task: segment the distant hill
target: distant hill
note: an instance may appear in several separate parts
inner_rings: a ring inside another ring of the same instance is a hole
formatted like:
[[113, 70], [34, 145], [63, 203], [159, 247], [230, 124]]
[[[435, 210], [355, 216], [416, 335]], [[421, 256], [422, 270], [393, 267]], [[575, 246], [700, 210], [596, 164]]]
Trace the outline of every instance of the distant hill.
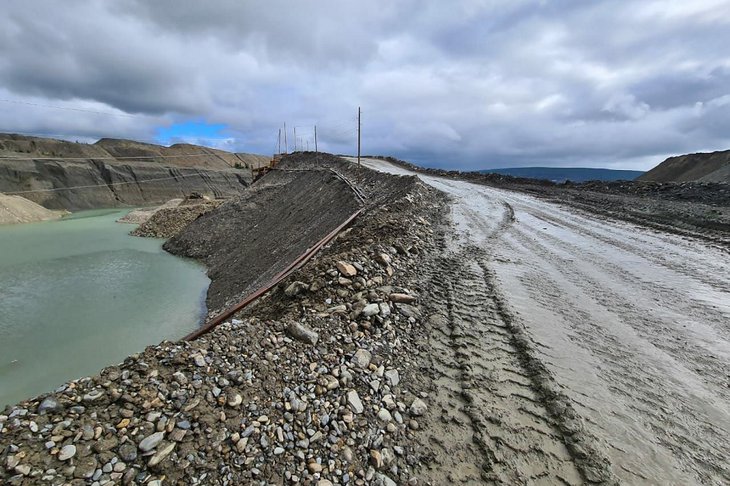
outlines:
[[689, 181], [730, 183], [730, 150], [707, 153], [699, 153], [670, 157], [640, 177], [638, 180], [664, 182], [685, 182]]
[[104, 139], [92, 144], [77, 143], [46, 138], [0, 133], [0, 192], [10, 195], [19, 195], [46, 208], [74, 210], [115, 207], [149, 207], [196, 193], [213, 198], [222, 198], [240, 195], [251, 182], [254, 169], [270, 162], [270, 156], [234, 153], [188, 144], [176, 144], [169, 147], [127, 140]]
[[567, 180], [574, 182], [581, 182], [593, 180], [607, 181], [622, 180], [633, 180], [642, 175], [644, 171], [624, 170], [617, 170], [597, 168], [569, 168], [547, 167], [523, 167], [519, 168], [486, 169], [479, 172], [488, 173], [495, 173], [499, 174], [525, 178], [549, 180], [555, 182], [564, 182]]
[[61, 160], [69, 158], [111, 160], [131, 164], [142, 162], [163, 164], [167, 166], [186, 167], [197, 167], [209, 169], [226, 169], [238, 166], [255, 168], [268, 164], [271, 157], [244, 153], [235, 153], [189, 144], [176, 144], [169, 147], [129, 140], [104, 138], [93, 144], [78, 143], [54, 139], [13, 134], [0, 133], [0, 158], [19, 158], [23, 157], [48, 159], [57, 158]]

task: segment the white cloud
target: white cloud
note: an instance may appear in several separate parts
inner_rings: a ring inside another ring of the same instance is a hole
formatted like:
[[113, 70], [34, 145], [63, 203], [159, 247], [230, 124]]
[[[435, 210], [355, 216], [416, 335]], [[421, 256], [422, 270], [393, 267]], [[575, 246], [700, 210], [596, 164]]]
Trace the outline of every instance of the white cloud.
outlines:
[[392, 154], [430, 164], [471, 168], [513, 165], [597, 165], [648, 168], [669, 154], [729, 148], [730, 116], [726, 115], [730, 84], [729, 0], [616, 2], [460, 0], [449, 2], [323, 0], [252, 2], [221, 0], [214, 2], [68, 0], [8, 0], [0, 21], [0, 99], [136, 116], [127, 117], [1, 102], [0, 129], [87, 139], [106, 136], [152, 139], [157, 127], [194, 118], [228, 125], [230, 139], [213, 142], [227, 148], [270, 153], [280, 124], [320, 127], [321, 148], [335, 152], [353, 151], [356, 107], [363, 106], [363, 142], [366, 153]]

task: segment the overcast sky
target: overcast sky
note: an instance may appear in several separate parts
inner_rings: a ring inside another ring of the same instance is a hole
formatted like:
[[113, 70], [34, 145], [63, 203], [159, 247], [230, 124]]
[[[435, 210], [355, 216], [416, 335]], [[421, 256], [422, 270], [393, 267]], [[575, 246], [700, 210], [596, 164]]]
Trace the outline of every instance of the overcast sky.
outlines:
[[344, 154], [356, 151], [356, 108], [362, 105], [363, 153], [393, 155], [427, 165], [468, 169], [544, 165], [649, 169], [669, 155], [730, 148], [730, 0], [653, 1], [405, 0], [192, 1], [132, 0], [4, 0], [0, 22], [0, 131], [45, 135], [87, 141], [112, 137], [171, 143], [182, 140], [233, 150], [271, 154], [275, 150], [278, 130], [286, 121], [290, 149], [295, 125], [302, 145], [313, 149], [312, 126], [317, 125], [321, 150]]

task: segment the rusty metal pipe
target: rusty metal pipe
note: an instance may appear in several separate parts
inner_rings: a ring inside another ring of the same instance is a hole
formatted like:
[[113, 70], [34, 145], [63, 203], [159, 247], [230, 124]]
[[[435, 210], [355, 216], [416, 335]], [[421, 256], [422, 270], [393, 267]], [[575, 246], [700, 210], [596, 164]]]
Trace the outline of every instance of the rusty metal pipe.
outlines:
[[364, 208], [361, 208], [350, 216], [341, 224], [296, 259], [285, 269], [273, 277], [271, 281], [247, 296], [242, 300], [236, 304], [230, 307], [198, 329], [181, 339], [184, 341], [191, 341], [200, 337], [208, 333], [226, 320], [242, 310], [282, 281], [312, 258], [319, 250], [333, 239], [359, 215], [363, 212]]

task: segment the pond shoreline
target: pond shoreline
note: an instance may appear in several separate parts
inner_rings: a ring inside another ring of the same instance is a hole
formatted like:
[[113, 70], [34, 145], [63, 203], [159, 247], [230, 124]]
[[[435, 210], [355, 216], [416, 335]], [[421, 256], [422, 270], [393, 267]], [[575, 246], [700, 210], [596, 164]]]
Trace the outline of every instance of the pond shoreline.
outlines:
[[201, 324], [207, 312], [205, 297], [209, 283], [205, 268], [197, 262], [173, 256], [162, 250], [160, 239], [138, 238], [129, 235], [130, 226], [115, 221], [130, 209], [102, 209], [75, 213], [59, 221], [0, 226], [0, 291], [4, 296], [0, 304], [0, 378], [3, 382], [0, 407], [33, 395], [50, 391], [65, 381], [90, 374], [105, 366], [116, 364], [127, 356], [164, 340], [178, 339]]

